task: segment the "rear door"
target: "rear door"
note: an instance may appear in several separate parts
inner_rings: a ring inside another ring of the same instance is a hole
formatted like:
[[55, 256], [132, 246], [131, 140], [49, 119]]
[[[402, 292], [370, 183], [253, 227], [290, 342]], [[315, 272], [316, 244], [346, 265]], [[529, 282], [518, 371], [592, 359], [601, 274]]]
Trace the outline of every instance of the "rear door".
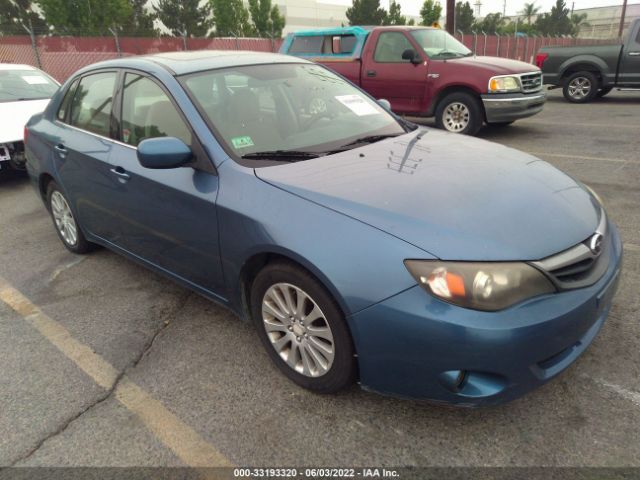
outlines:
[[426, 88], [427, 72], [427, 65], [424, 59], [417, 65], [402, 59], [402, 53], [408, 49], [414, 50], [418, 55], [422, 55], [403, 31], [382, 31], [377, 37], [371, 36], [368, 42], [376, 42], [373, 49], [365, 47], [361, 77], [361, 87], [376, 99], [384, 98], [390, 101], [393, 111], [400, 113], [415, 114], [421, 113]]
[[56, 169], [65, 191], [85, 232], [117, 244], [120, 238], [119, 213], [113, 201], [113, 195], [117, 188], [117, 180], [111, 172], [112, 166], [109, 162], [114, 143], [111, 138], [113, 130], [112, 107], [117, 75], [117, 71], [103, 71], [85, 75], [77, 82], [73, 84], [57, 113], [56, 121], [58, 137], [53, 144]]
[[634, 31], [630, 32], [629, 39], [623, 51], [618, 78], [618, 84], [633, 86], [635, 87], [640, 86], [640, 21], [636, 21]]
[[[183, 115], [168, 92], [153, 78], [133, 72], [123, 74], [123, 90], [117, 102], [118, 136], [119, 143], [113, 147], [112, 159], [118, 180], [118, 185], [114, 195], [118, 210], [121, 214], [124, 239], [123, 248], [140, 258], [210, 292], [221, 292], [223, 283], [219, 250], [217, 216], [215, 205], [219, 185], [218, 177]], [[160, 170], [143, 168], [137, 158], [137, 146], [143, 139], [167, 136], [179, 138], [192, 148], [201, 165], [209, 165], [208, 171], [198, 166]]]

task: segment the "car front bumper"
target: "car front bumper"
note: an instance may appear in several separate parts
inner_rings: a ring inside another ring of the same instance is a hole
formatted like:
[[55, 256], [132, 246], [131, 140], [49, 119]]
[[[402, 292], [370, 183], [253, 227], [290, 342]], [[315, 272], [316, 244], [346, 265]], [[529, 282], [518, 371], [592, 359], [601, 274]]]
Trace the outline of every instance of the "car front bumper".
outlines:
[[[512, 400], [543, 384], [571, 365], [590, 344], [604, 323], [618, 284], [622, 255], [622, 245], [616, 228], [612, 224], [612, 255], [607, 271], [597, 283], [589, 287], [538, 297], [499, 312], [484, 312], [461, 308], [441, 301], [430, 295], [417, 285], [397, 295], [357, 313], [350, 318], [360, 368], [360, 382], [363, 388], [390, 395], [468, 406], [497, 404]], [[463, 381], [457, 388], [453, 380], [460, 371], [465, 372]]]
[[532, 116], [542, 111], [546, 98], [546, 93], [542, 91], [532, 94], [514, 93], [516, 94], [487, 94], [481, 96], [486, 114], [486, 122], [491, 123], [510, 122], [515, 120]]

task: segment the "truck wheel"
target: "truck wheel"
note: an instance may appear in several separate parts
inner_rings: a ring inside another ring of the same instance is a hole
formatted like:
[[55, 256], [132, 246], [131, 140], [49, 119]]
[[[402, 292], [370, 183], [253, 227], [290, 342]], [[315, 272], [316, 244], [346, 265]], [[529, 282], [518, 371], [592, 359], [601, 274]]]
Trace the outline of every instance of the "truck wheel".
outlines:
[[594, 99], [598, 92], [598, 86], [599, 82], [597, 78], [593, 73], [587, 71], [575, 72], [567, 78], [564, 83], [563, 90], [564, 97], [571, 103], [587, 103]]
[[482, 108], [477, 99], [471, 94], [464, 92], [454, 92], [444, 97], [438, 104], [436, 111], [436, 123], [437, 127], [455, 133], [461, 133], [471, 135], [475, 135], [482, 125], [483, 119]]
[[605, 88], [601, 88], [597, 93], [597, 97], [601, 98], [605, 96], [613, 90], [613, 87], [603, 87]]

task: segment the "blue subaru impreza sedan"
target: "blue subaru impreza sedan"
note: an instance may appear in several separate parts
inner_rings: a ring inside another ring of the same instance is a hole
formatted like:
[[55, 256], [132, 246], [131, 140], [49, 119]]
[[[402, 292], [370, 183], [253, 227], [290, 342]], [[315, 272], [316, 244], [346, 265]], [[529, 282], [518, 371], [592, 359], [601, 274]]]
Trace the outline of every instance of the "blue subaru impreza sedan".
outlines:
[[298, 58], [264, 53], [199, 51], [114, 60], [86, 67], [67, 80], [43, 113], [32, 118], [25, 129], [27, 165], [32, 182], [49, 210], [58, 235], [66, 248], [80, 255], [101, 244], [169, 277], [251, 320], [275, 365], [296, 384], [317, 392], [334, 392], [358, 381], [364, 388], [384, 393], [463, 405], [494, 404], [511, 400], [551, 379], [577, 359], [597, 335], [609, 311], [619, 276], [622, 248], [619, 235], [594, 191], [536, 157], [493, 143], [416, 126], [398, 117], [352, 84], [323, 67]]

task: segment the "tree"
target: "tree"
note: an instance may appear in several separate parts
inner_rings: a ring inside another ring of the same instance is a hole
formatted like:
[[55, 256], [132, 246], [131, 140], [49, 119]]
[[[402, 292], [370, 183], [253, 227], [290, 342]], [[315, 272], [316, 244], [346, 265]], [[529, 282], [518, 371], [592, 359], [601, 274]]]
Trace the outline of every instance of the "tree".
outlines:
[[7, 34], [25, 34], [24, 27], [39, 32], [48, 30], [46, 24], [42, 18], [33, 8], [32, 0], [0, 0], [0, 33]]
[[474, 30], [484, 32], [488, 34], [494, 34], [500, 31], [505, 24], [505, 20], [501, 13], [497, 12], [495, 13], [491, 13], [487, 15], [481, 20], [476, 22], [474, 26]]
[[473, 9], [468, 1], [462, 3], [460, 2], [456, 3], [455, 12], [455, 21], [456, 29], [461, 31], [464, 33], [471, 33], [475, 20]]
[[430, 26], [435, 23], [439, 22], [442, 12], [442, 7], [438, 1], [430, 0], [425, 0], [423, 5], [420, 11], [420, 15], [422, 19], [421, 24], [425, 26]]
[[406, 25], [407, 21], [406, 17], [401, 14], [401, 5], [394, 0], [391, 0], [389, 7], [389, 11], [384, 22], [385, 25]]
[[353, 0], [352, 6], [346, 10], [346, 15], [350, 25], [382, 25], [386, 22], [387, 12], [382, 7], [381, 9], [379, 0]]
[[255, 33], [260, 37], [277, 38], [282, 37], [282, 31], [285, 25], [285, 18], [281, 15], [277, 5], [272, 5], [271, 0], [249, 0], [249, 10], [251, 14], [251, 19]]
[[523, 9], [520, 12], [524, 17], [527, 21], [527, 24], [531, 25], [532, 18], [536, 16], [540, 11], [540, 7], [536, 6], [534, 1], [530, 3], [524, 3]]
[[154, 26], [154, 22], [156, 15], [148, 11], [145, 6], [148, 0], [128, 0], [132, 10], [132, 14], [125, 22], [122, 26], [121, 30], [123, 34], [131, 36], [137, 36], [141, 37], [148, 36], [156, 36], [159, 32]]
[[572, 25], [572, 36], [578, 36], [582, 27], [587, 27], [592, 26], [586, 21], [587, 15], [586, 13], [581, 14], [577, 14], [573, 13], [575, 14], [571, 14], [570, 20]]
[[231, 36], [250, 36], [254, 35], [252, 26], [249, 20], [249, 13], [242, 0], [211, 0], [211, 4], [213, 11], [213, 18], [215, 26], [215, 32], [216, 36], [226, 37]]
[[573, 33], [573, 26], [570, 17], [569, 18], [570, 11], [566, 6], [564, 0], [557, 0], [555, 5], [550, 12], [537, 17], [535, 24], [536, 29], [543, 35], [567, 35]]
[[134, 11], [128, 0], [36, 0], [38, 5], [44, 17], [45, 21], [55, 33], [70, 35], [110, 35], [109, 29], [124, 24]]
[[213, 25], [211, 6], [208, 2], [201, 5], [200, 0], [159, 0], [157, 4], [154, 8], [154, 12], [163, 24], [170, 30], [173, 35], [180, 36], [184, 35], [192, 37], [201, 37], [206, 36]]

